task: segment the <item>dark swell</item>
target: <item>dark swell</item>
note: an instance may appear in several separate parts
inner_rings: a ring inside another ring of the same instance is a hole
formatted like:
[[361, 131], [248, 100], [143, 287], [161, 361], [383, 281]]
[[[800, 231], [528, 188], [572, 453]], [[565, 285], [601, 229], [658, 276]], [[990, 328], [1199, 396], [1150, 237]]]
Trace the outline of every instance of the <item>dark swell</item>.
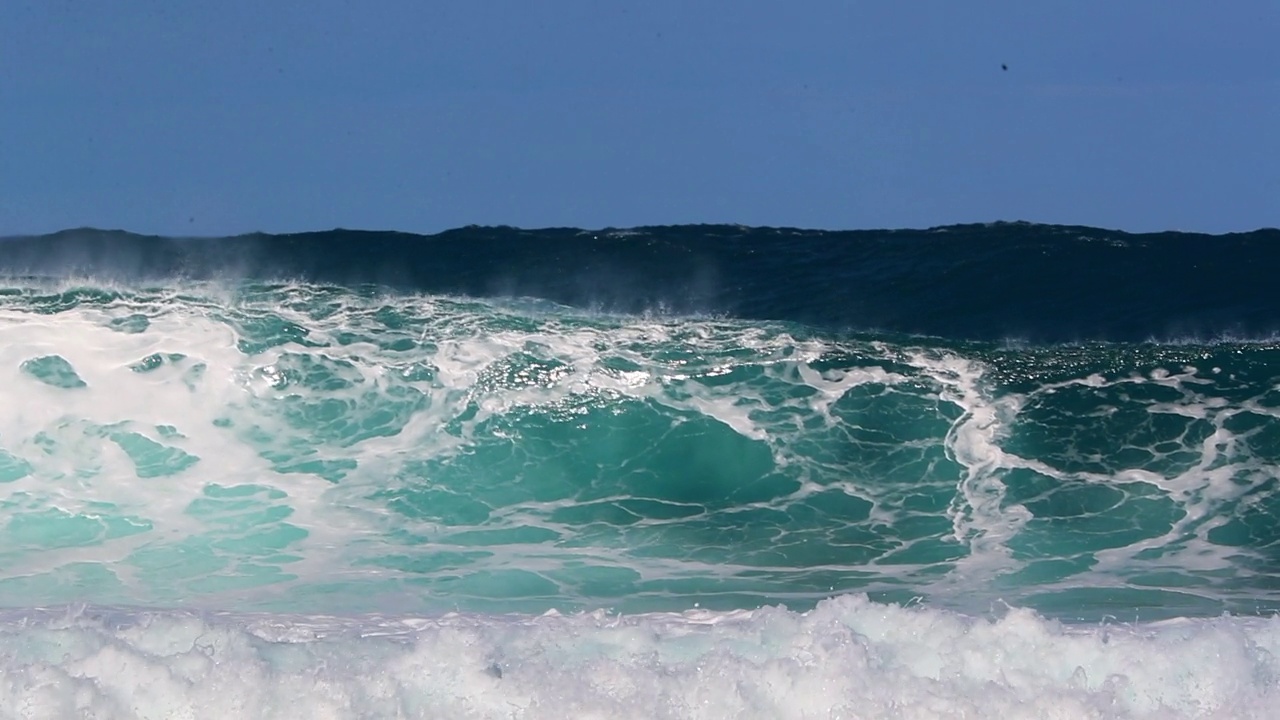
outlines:
[[877, 330], [969, 339], [1015, 338], [1038, 342], [1266, 336], [1280, 330], [1280, 293], [1274, 289], [1280, 264], [1280, 231], [1272, 229], [1218, 236], [1185, 233], [1131, 234], [1086, 227], [1000, 223], [917, 230], [825, 231], [727, 226], [673, 226], [601, 231], [468, 227], [431, 235], [341, 230], [283, 235], [258, 234], [224, 238], [167, 238], [88, 229], [0, 240], [0, 271], [8, 275], [77, 277], [146, 282], [174, 279], [291, 279], [330, 284], [378, 283], [400, 290], [478, 296], [529, 296], [606, 311], [717, 314], [800, 322], [835, 330]]

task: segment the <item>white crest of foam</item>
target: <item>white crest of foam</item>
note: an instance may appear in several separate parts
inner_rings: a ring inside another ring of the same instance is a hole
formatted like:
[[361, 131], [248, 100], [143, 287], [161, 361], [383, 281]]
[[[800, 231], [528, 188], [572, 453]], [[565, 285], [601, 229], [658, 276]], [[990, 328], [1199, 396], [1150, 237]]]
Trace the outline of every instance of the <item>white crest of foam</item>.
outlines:
[[1064, 626], [1015, 609], [998, 619], [980, 619], [928, 608], [878, 605], [858, 596], [842, 596], [801, 615], [776, 608], [747, 611], [612, 616], [604, 613], [531, 616], [450, 615], [428, 618], [198, 615], [184, 612], [124, 612], [82, 608], [74, 612], [9, 611], [0, 620], [0, 717], [49, 718], [343, 718], [711, 718], [800, 720], [810, 718], [1256, 718], [1269, 717], [1280, 698], [1280, 620], [1222, 618], [1136, 626]]

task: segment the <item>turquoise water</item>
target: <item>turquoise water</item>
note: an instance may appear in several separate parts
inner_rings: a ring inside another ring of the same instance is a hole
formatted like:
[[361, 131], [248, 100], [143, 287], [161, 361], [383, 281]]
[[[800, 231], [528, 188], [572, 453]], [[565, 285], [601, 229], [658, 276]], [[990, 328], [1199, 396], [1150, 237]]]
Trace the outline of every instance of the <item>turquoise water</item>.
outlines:
[[1082, 345], [1029, 348], [874, 334], [836, 334], [786, 322], [599, 314], [539, 301], [487, 301], [306, 284], [188, 284], [161, 288], [12, 286], [0, 306], [0, 378], [8, 402], [0, 428], [0, 480], [4, 485], [0, 591], [11, 606], [76, 602], [302, 612], [380, 612], [733, 609], [780, 603], [799, 610], [843, 592], [978, 613], [1004, 601], [1066, 619], [1153, 618], [1273, 610], [1280, 413], [1274, 379], [1278, 350], [1268, 343]]

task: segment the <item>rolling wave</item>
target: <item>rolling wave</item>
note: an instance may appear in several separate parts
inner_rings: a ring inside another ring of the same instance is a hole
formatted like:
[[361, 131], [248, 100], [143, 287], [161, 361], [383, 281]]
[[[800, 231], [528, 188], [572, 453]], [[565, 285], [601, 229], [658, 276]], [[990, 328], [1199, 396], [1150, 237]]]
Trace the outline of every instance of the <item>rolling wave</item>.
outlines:
[[175, 239], [86, 230], [0, 242], [0, 494], [0, 644], [0, 717], [566, 717], [888, 717], [972, 714], [1008, 717], [1265, 717], [1274, 701], [1280, 529], [1280, 298], [1266, 289], [1280, 238], [1273, 229], [1231, 236], [1132, 235], [1072, 226], [1001, 225], [847, 233], [713, 226], [601, 231], [468, 228], [434, 236], [338, 231], [305, 235]]

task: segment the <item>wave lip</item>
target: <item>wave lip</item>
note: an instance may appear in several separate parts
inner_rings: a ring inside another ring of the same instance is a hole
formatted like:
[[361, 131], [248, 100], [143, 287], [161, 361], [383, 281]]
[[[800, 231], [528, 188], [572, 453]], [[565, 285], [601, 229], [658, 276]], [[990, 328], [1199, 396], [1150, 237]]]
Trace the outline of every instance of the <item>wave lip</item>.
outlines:
[[0, 240], [0, 273], [135, 282], [187, 279], [294, 280], [342, 285], [377, 284], [403, 291], [476, 297], [525, 296], [610, 312], [730, 315], [744, 318], [797, 321], [829, 329], [875, 330], [963, 339], [1062, 342], [1271, 336], [1280, 331], [1280, 299], [1270, 292], [1269, 269], [1280, 264], [1280, 230], [1270, 229], [1216, 236], [1174, 232], [1137, 234], [1075, 226], [999, 223], [914, 230], [831, 231], [713, 225], [601, 230], [468, 227], [431, 235], [343, 230], [282, 235], [256, 234], [222, 238], [170, 238], [88, 229]]

